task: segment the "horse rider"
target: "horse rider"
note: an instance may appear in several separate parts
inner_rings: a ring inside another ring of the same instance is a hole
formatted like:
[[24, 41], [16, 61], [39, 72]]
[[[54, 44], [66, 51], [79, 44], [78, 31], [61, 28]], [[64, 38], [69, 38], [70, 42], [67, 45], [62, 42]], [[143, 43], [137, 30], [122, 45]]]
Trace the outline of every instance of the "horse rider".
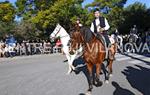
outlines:
[[136, 25], [133, 25], [133, 28], [131, 28], [130, 32], [130, 36], [131, 35], [135, 37], [138, 38], [138, 34], [137, 36], [138, 30]]
[[80, 21], [80, 18], [78, 16], [75, 23], [75, 28], [78, 30], [83, 26]]
[[138, 32], [138, 28], [137, 30], [136, 24], [135, 26], [134, 24], [132, 29], [131, 27], [130, 34], [137, 34]]
[[[97, 38], [101, 40], [105, 47], [107, 49], [107, 48], [110, 44], [109, 36], [108, 35], [107, 31], [108, 31], [110, 27], [106, 18], [101, 16], [100, 11], [100, 10], [96, 8], [94, 11], [94, 14], [95, 18], [91, 24], [91, 28], [90, 28], [92, 32], [96, 35]], [[106, 49], [106, 60], [108, 56], [108, 55], [107, 51]]]
[[[79, 30], [81, 29], [83, 25], [82, 25], [79, 17], [78, 16], [75, 23], [75, 27], [78, 31]], [[82, 53], [80, 54], [82, 54], [83, 47], [82, 49], [81, 45], [79, 51], [78, 49], [78, 54]]]

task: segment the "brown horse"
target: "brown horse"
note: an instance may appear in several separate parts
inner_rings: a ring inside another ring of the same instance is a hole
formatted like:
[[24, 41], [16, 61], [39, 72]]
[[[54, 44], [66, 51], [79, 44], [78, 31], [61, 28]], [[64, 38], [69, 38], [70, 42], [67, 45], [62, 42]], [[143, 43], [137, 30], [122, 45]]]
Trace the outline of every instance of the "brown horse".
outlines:
[[[105, 53], [105, 48], [101, 41], [97, 39], [95, 35], [91, 32], [89, 28], [83, 27], [83, 28], [72, 31], [71, 36], [71, 46], [70, 53], [73, 54], [75, 53], [78, 48], [79, 48], [81, 44], [83, 48], [83, 59], [84, 59], [87, 66], [88, 71], [89, 75], [89, 86], [88, 93], [92, 93], [91, 92], [93, 88], [93, 83], [96, 86], [100, 86], [102, 85], [102, 81], [100, 81], [101, 65], [102, 65], [105, 58], [106, 52]], [[108, 54], [112, 56], [110, 57], [109, 56], [108, 63], [108, 76], [107, 76], [109, 80], [109, 75], [112, 74], [112, 67], [113, 59], [111, 57], [114, 57], [115, 53], [115, 45], [112, 45], [112, 46], [109, 50], [111, 53]], [[95, 64], [96, 68], [96, 76], [93, 76], [93, 68]]]

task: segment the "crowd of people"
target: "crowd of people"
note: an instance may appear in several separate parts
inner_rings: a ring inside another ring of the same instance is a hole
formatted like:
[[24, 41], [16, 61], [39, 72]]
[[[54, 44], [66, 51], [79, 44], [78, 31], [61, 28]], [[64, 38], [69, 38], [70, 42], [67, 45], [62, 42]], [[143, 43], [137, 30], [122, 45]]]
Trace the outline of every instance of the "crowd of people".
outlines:
[[[17, 56], [28, 55], [43, 54], [47, 54], [61, 52], [61, 43], [59, 39], [56, 43], [50, 43], [50, 41], [44, 40], [42, 41], [23, 41], [20, 43], [15, 43], [15, 45], [11, 45], [6, 43], [7, 42], [0, 41], [0, 57], [12, 57]], [[54, 44], [56, 45], [53, 45]]]

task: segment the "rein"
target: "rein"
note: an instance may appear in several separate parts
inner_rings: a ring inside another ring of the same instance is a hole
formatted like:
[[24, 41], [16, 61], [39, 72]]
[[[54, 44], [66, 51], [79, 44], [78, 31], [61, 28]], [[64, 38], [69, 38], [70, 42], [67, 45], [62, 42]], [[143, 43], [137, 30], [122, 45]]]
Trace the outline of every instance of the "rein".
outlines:
[[[60, 31], [62, 27], [61, 26], [56, 34], [54, 32], [55, 38], [57, 35]], [[64, 35], [66, 36], [62, 36], [59, 38], [67, 37], [70, 35]]]
[[70, 35], [64, 35], [66, 36], [61, 36], [60, 38], [68, 37]]
[[54, 32], [54, 34], [56, 37], [58, 33], [59, 33], [61, 29], [61, 27], [60, 27], [58, 32], [55, 34]]

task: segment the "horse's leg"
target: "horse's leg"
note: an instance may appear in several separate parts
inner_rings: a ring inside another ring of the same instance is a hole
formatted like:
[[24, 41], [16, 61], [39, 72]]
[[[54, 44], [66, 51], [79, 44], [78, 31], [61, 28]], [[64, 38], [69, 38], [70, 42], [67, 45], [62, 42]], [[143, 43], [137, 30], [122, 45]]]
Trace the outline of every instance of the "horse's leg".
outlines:
[[120, 41], [121, 53], [123, 53], [123, 38], [121, 36]]
[[74, 60], [75, 60], [75, 58], [77, 54], [77, 51], [74, 55], [70, 55], [70, 65], [73, 70], [75, 70], [75, 67], [72, 65]]
[[68, 60], [69, 69], [67, 74], [69, 74], [73, 71], [71, 70], [75, 70], [75, 67], [73, 66], [73, 62], [77, 54], [72, 55], [68, 54], [66, 54], [66, 56]]
[[116, 44], [115, 44], [111, 45], [111, 47], [109, 49], [109, 59], [114, 60], [115, 58], [115, 56], [114, 56], [116, 52]]
[[109, 76], [111, 76], [113, 72], [112, 68], [113, 60], [109, 60], [108, 70]]
[[112, 58], [112, 59], [110, 59], [108, 60], [109, 64], [108, 66], [109, 70], [109, 75], [111, 75], [113, 71], [112, 70], [113, 58], [114, 60], [115, 56], [115, 52], [116, 54], [115, 47], [112, 47], [111, 52], [110, 50]]
[[88, 80], [89, 88], [87, 93], [91, 93], [93, 88], [93, 78], [92, 74], [93, 68], [93, 64], [91, 63], [87, 63], [87, 67], [89, 75]]
[[71, 64], [73, 63], [71, 57], [71, 55], [69, 53], [69, 48], [66, 44], [66, 46], [63, 46], [63, 50], [65, 54], [68, 61], [69, 70], [68, 70], [67, 74], [69, 74], [73, 71], [71, 70], [76, 68]]
[[135, 42], [131, 45], [133, 45], [133, 53], [135, 53], [135, 47], [136, 43]]
[[[95, 86], [101, 86], [102, 85], [102, 81], [100, 81], [100, 77], [101, 69], [101, 64], [96, 64], [96, 76], [94, 82]], [[101, 61], [101, 63], [102, 63], [102, 62]]]
[[109, 80], [112, 75], [113, 72], [112, 67], [113, 61], [114, 60], [110, 59], [108, 61], [108, 73], [106, 77], [105, 83], [109, 83]]
[[109, 79], [112, 75], [113, 69], [112, 71], [112, 66], [115, 55], [115, 48], [111, 47], [110, 52], [109, 51], [110, 55], [108, 55], [112, 57], [109, 57], [108, 62], [108, 74], [105, 82], [108, 83], [109, 83]]
[[67, 54], [65, 54], [68, 61], [68, 66], [69, 68], [67, 74], [69, 74], [73, 71], [72, 70], [70, 63], [70, 56]]

